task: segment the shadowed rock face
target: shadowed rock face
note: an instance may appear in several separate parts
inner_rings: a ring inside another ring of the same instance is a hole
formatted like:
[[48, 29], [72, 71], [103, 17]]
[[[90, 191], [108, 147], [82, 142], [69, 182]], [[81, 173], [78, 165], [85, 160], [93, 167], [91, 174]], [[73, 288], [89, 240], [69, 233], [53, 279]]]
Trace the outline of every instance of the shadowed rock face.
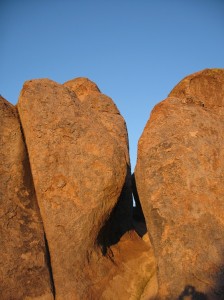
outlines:
[[137, 187], [158, 266], [159, 293], [157, 299], [184, 299], [188, 292], [187, 286], [190, 286], [195, 293], [204, 297], [199, 299], [222, 299], [223, 295], [224, 231], [224, 139], [224, 69], [215, 69], [202, 71], [187, 77], [176, 86], [167, 99], [162, 102], [155, 107], [139, 141], [137, 166], [135, 172]]
[[21, 130], [16, 108], [5, 100], [4, 98], [0, 97], [0, 154], [1, 158], [0, 163], [0, 251], [0, 298], [3, 300], [16, 299], [38, 299], [49, 300], [53, 299], [51, 288], [49, 272], [46, 261], [46, 252], [44, 238], [44, 233], [37, 203], [31, 175], [29, 162]]

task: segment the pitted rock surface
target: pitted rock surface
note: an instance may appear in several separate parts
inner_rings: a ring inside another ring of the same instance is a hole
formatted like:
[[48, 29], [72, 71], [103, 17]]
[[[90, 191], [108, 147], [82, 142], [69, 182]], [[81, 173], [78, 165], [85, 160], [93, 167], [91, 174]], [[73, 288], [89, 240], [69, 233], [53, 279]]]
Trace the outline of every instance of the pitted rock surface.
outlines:
[[97, 85], [93, 82], [87, 78], [83, 77], [78, 77], [80, 78], [73, 79], [66, 82], [63, 84], [75, 92], [76, 96], [80, 99], [81, 102], [85, 97], [87, 95], [94, 92], [99, 93], [100, 93], [100, 91]]
[[43, 227], [36, 199], [28, 157], [21, 130], [19, 119], [16, 108], [0, 96], [0, 183], [0, 235], [1, 239], [0, 244], [0, 296], [1, 300], [7, 300], [11, 299], [15, 300], [32, 299], [53, 300], [53, 297], [47, 261]]
[[224, 106], [224, 69], [213, 69], [202, 71], [187, 77], [176, 86], [167, 99], [160, 103], [155, 107], [139, 141], [137, 166], [135, 172], [137, 187], [158, 266], [158, 274], [159, 288], [158, 299], [178, 299], [179, 295], [186, 296], [189, 286], [202, 297], [208, 297], [203, 299], [222, 299], [224, 292], [224, 267], [223, 263], [224, 243], [224, 184]]
[[132, 207], [131, 182], [131, 173], [129, 153], [129, 146], [127, 129], [126, 124], [117, 107], [111, 98], [101, 93], [97, 85], [93, 82], [86, 78], [76, 78], [63, 84], [76, 94], [81, 103], [82, 108], [90, 113], [105, 128], [107, 132], [118, 146], [122, 148], [125, 154], [127, 167], [126, 170], [126, 180], [115, 211], [114, 212], [113, 222], [111, 225], [110, 234], [114, 241], [132, 227]]
[[84, 110], [80, 102], [71, 90], [50, 80], [43, 79], [30, 81], [25, 83], [19, 99], [18, 107], [30, 159], [36, 192], [49, 246], [54, 280], [56, 291], [56, 299], [89, 299], [90, 295], [86, 294], [87, 287], [91, 285], [91, 281], [86, 275], [88, 262], [97, 246], [97, 236], [99, 232], [118, 200], [125, 182], [127, 170], [126, 156], [123, 150], [91, 112]]

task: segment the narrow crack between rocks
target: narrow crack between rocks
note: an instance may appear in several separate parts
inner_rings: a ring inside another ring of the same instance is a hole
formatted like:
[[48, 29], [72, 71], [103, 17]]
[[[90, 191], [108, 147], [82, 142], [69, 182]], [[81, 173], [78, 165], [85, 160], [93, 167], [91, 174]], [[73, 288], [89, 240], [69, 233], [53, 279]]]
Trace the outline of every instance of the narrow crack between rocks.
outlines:
[[[106, 256], [106, 255], [111, 256], [110, 247], [118, 243], [123, 235], [128, 231], [135, 230], [137, 234], [141, 237], [147, 233], [147, 229], [145, 219], [139, 199], [135, 181], [134, 174], [131, 176], [130, 170], [127, 165], [127, 173], [125, 182], [119, 198], [117, 203], [110, 214], [109, 218], [105, 222], [103, 226], [99, 232], [97, 239], [97, 243], [100, 248], [103, 255]], [[135, 201], [135, 205], [133, 208], [133, 196]]]
[[108, 219], [105, 222], [103, 226], [99, 232], [97, 239], [97, 244], [101, 249], [103, 256], [107, 255], [109, 251], [111, 246], [118, 243], [120, 239], [125, 233], [133, 228], [132, 221], [133, 205], [131, 189], [131, 177], [130, 168], [127, 164], [126, 178], [120, 195], [117, 203], [110, 214]]
[[44, 233], [45, 248], [46, 250], [46, 261], [49, 272], [50, 278], [50, 282], [52, 290], [52, 293], [55, 300], [55, 293], [56, 295], [55, 287], [54, 283], [53, 274], [52, 268], [51, 261], [50, 253], [48, 243], [45, 232]]
[[135, 202], [135, 204], [133, 208], [133, 226], [135, 230], [140, 237], [143, 237], [147, 232], [146, 222], [140, 201], [138, 193], [135, 179], [135, 175], [133, 173], [132, 178], [132, 191]]
[[[56, 294], [53, 276], [53, 272], [52, 270], [50, 253], [48, 245], [48, 243], [45, 232], [44, 225], [41, 219], [41, 222], [43, 226], [43, 230], [44, 236], [43, 235], [44, 240], [45, 250], [45, 257], [47, 266], [49, 273], [51, 289], [54, 298], [55, 300], [55, 294]], [[26, 178], [24, 178], [24, 182], [26, 182], [27, 184], [28, 186], [32, 186], [33, 188], [33, 192], [36, 196], [36, 193], [33, 178], [32, 171], [30, 163], [29, 155], [26, 143], [25, 135], [23, 129], [18, 110], [17, 111], [17, 112], [20, 124], [20, 128], [25, 149], [27, 157], [27, 162], [26, 160], [27, 165], [26, 167], [28, 168], [30, 173], [30, 177]], [[36, 197], [36, 203], [38, 210], [40, 218], [41, 218], [40, 208], [39, 207], [38, 202]], [[28, 180], [28, 183], [26, 181]]]

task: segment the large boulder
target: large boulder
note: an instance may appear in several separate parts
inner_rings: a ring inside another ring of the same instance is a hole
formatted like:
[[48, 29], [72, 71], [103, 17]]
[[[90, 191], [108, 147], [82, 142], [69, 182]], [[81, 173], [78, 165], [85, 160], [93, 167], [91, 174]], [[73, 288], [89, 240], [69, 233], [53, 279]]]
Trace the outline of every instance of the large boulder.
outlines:
[[133, 213], [133, 206], [131, 188], [131, 172], [129, 155], [128, 136], [126, 124], [117, 107], [111, 98], [101, 93], [100, 90], [95, 83], [86, 78], [75, 78], [63, 84], [74, 92], [80, 101], [83, 109], [88, 112], [106, 129], [107, 133], [122, 149], [125, 154], [127, 171], [124, 185], [118, 201], [109, 218], [101, 229], [98, 236], [98, 243], [102, 248], [103, 256], [99, 252], [99, 248], [92, 256], [89, 266], [89, 270], [93, 288], [91, 294], [92, 299], [130, 299], [134, 300], [139, 299], [143, 300], [154, 299], [157, 291], [157, 279], [155, 275], [156, 266], [152, 253], [152, 249], [148, 240], [145, 241], [138, 236], [136, 232], [130, 230], [133, 226], [141, 237], [145, 232], [139, 229], [142, 225], [141, 220], [133, 223], [132, 215]]
[[93, 287], [88, 266], [99, 244], [99, 233], [119, 198], [127, 176], [127, 161], [126, 154], [123, 148], [108, 132], [92, 112], [84, 109], [80, 101], [70, 89], [47, 79], [26, 81], [21, 92], [18, 107], [29, 155], [35, 187], [51, 256], [51, 261], [56, 292], [56, 299], [90, 299]]
[[129, 153], [129, 145], [127, 129], [125, 121], [114, 102], [111, 98], [101, 93], [100, 90], [96, 84], [87, 78], [79, 77], [66, 82], [63, 84], [76, 94], [81, 103], [82, 108], [90, 113], [106, 130], [109, 137], [123, 149], [126, 157], [126, 180], [115, 209], [114, 207], [112, 222], [110, 222], [110, 228], [108, 228], [107, 235], [111, 241], [109, 243], [115, 243], [127, 231], [131, 229], [132, 225], [132, 210], [133, 206], [131, 188], [131, 171]]
[[138, 148], [138, 158], [135, 173], [138, 192], [146, 220], [158, 267], [159, 290], [157, 299], [184, 299], [189, 296], [193, 299], [223, 299], [224, 289], [224, 238], [224, 137], [224, 69], [212, 69], [202, 71], [187, 77], [176, 86], [167, 99], [160, 103], [155, 107], [139, 141]]
[[3, 300], [16, 299], [14, 300], [32, 299], [53, 300], [53, 296], [48, 267], [48, 261], [49, 259], [45, 245], [44, 232], [36, 199], [29, 162], [25, 145], [16, 108], [0, 96], [0, 154], [1, 158], [0, 163], [0, 245], [0, 298]]

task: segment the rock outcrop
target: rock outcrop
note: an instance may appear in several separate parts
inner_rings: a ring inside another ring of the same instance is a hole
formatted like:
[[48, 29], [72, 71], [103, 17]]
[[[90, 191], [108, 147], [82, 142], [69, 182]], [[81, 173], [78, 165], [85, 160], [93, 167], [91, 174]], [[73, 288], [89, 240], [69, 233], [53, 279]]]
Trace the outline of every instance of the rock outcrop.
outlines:
[[95, 83], [86, 78], [76, 78], [63, 84], [76, 94], [81, 103], [82, 108], [90, 113], [106, 130], [109, 137], [121, 147], [126, 157], [126, 180], [117, 204], [115, 209], [114, 209], [112, 221], [110, 224], [109, 232], [106, 234], [110, 236], [111, 243], [117, 242], [122, 235], [132, 227], [132, 206], [133, 208], [131, 189], [131, 171], [129, 153], [129, 145], [126, 124], [117, 107], [111, 98], [101, 93], [100, 90]]
[[159, 290], [157, 299], [183, 299], [188, 296], [201, 297], [200, 299], [223, 299], [224, 291], [224, 218], [224, 105], [224, 69], [212, 69], [202, 71], [187, 77], [176, 86], [166, 99], [155, 107], [139, 141], [137, 166], [135, 172], [138, 192], [146, 220], [158, 267]]
[[30, 299], [52, 300], [53, 298], [49, 272], [47, 264], [47, 255], [45, 246], [44, 233], [35, 194], [29, 162], [21, 130], [18, 116], [16, 108], [0, 96], [0, 154], [1, 158], [0, 163], [0, 258], [0, 296], [1, 300], [17, 299], [17, 300]]
[[[0, 279], [1, 299], [69, 300], [110, 299], [150, 300], [196, 299], [221, 300], [224, 294], [224, 219], [224, 69], [203, 70], [187, 77], [176, 86], [166, 99], [155, 107], [139, 141], [138, 158], [135, 174], [132, 179], [136, 203], [132, 220], [131, 178], [127, 131], [125, 122], [111, 98], [101, 93], [96, 84], [86, 78], [73, 79], [61, 85], [48, 79], [31, 80], [24, 83], [17, 108], [0, 97], [0, 153], [2, 158], [0, 165], [0, 234], [1, 238]], [[147, 227], [150, 239], [145, 235]]]
[[[91, 272], [90, 265], [98, 262], [99, 258], [103, 256], [99, 249], [102, 249], [108, 264], [107, 248], [111, 246], [113, 241], [107, 236], [111, 234], [111, 224], [108, 228], [105, 224], [112, 223], [111, 216], [116, 215], [116, 205], [120, 198], [127, 179], [127, 167], [129, 163], [126, 147], [114, 135], [109, 133], [108, 128], [102, 125], [102, 121], [92, 109], [88, 110], [76, 96], [72, 89], [47, 79], [32, 80], [25, 83], [20, 96], [18, 107], [29, 155], [33, 178], [38, 201], [49, 247], [56, 294], [56, 299], [97, 299], [92, 296], [95, 292], [93, 281], [101, 280], [95, 271]], [[104, 263], [101, 268], [106, 268]]]

